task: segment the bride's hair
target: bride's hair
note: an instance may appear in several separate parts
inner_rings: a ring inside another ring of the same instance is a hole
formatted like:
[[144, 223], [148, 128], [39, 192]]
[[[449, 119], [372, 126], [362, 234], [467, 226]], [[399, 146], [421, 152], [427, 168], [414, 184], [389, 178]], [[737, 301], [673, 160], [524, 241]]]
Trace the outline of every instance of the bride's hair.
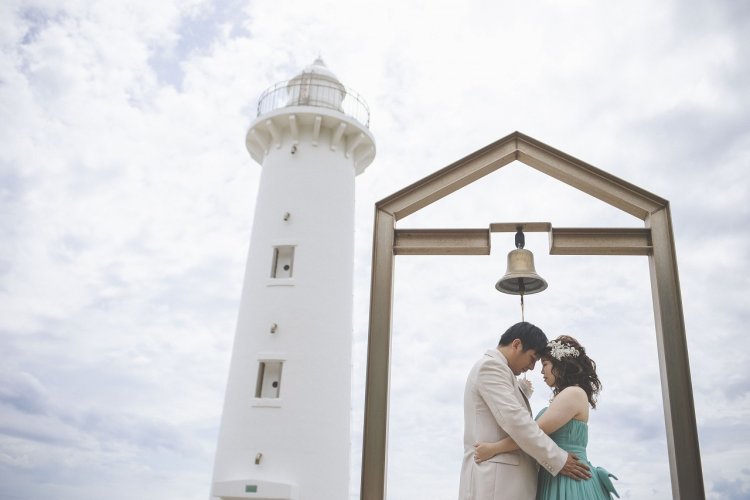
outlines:
[[601, 383], [596, 373], [596, 363], [588, 357], [583, 346], [574, 338], [563, 334], [549, 344], [540, 358], [552, 362], [552, 372], [555, 378], [554, 396], [567, 387], [572, 386], [578, 386], [586, 392], [589, 403], [592, 408], [596, 408], [596, 398], [602, 387]]

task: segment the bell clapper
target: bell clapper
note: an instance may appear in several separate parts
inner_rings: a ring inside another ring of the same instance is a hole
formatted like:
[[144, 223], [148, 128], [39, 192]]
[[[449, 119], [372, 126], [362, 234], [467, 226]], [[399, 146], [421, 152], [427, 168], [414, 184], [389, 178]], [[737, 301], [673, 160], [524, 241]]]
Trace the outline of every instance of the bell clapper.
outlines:
[[525, 321], [524, 316], [524, 296], [522, 292], [520, 295], [521, 314], [521, 320], [522, 322]]

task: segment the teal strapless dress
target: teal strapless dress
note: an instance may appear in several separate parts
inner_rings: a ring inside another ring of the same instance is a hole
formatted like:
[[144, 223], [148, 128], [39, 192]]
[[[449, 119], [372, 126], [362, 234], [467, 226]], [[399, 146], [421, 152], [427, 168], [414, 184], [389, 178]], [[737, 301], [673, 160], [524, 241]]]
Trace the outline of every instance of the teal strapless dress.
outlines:
[[[552, 476], [545, 468], [540, 468], [538, 477], [537, 500], [611, 500], [610, 493], [620, 498], [609, 477], [617, 478], [601, 467], [593, 467], [586, 456], [586, 448], [588, 441], [588, 424], [578, 420], [571, 420], [549, 436], [563, 449], [576, 455], [579, 460], [590, 467], [592, 477], [587, 480], [575, 480], [562, 475]], [[540, 419], [546, 408], [537, 415], [536, 419]]]

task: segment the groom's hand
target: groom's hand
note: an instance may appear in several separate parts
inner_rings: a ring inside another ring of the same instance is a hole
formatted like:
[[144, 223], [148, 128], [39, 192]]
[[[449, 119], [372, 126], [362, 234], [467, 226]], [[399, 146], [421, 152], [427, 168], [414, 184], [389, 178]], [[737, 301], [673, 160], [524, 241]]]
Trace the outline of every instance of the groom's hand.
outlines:
[[578, 480], [587, 479], [591, 477], [588, 466], [578, 461], [578, 457], [574, 453], [569, 453], [564, 467], [560, 470], [559, 474]]

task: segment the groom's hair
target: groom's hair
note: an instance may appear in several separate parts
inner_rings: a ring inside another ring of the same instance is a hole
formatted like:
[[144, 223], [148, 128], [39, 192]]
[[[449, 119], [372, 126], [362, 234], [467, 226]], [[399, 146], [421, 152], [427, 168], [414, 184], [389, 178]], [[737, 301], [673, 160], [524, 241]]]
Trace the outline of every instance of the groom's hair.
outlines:
[[545, 350], [548, 340], [545, 334], [539, 327], [527, 322], [520, 322], [511, 326], [501, 337], [499, 342], [499, 346], [503, 346], [511, 344], [516, 339], [520, 339], [524, 351], [531, 349], [540, 354]]

